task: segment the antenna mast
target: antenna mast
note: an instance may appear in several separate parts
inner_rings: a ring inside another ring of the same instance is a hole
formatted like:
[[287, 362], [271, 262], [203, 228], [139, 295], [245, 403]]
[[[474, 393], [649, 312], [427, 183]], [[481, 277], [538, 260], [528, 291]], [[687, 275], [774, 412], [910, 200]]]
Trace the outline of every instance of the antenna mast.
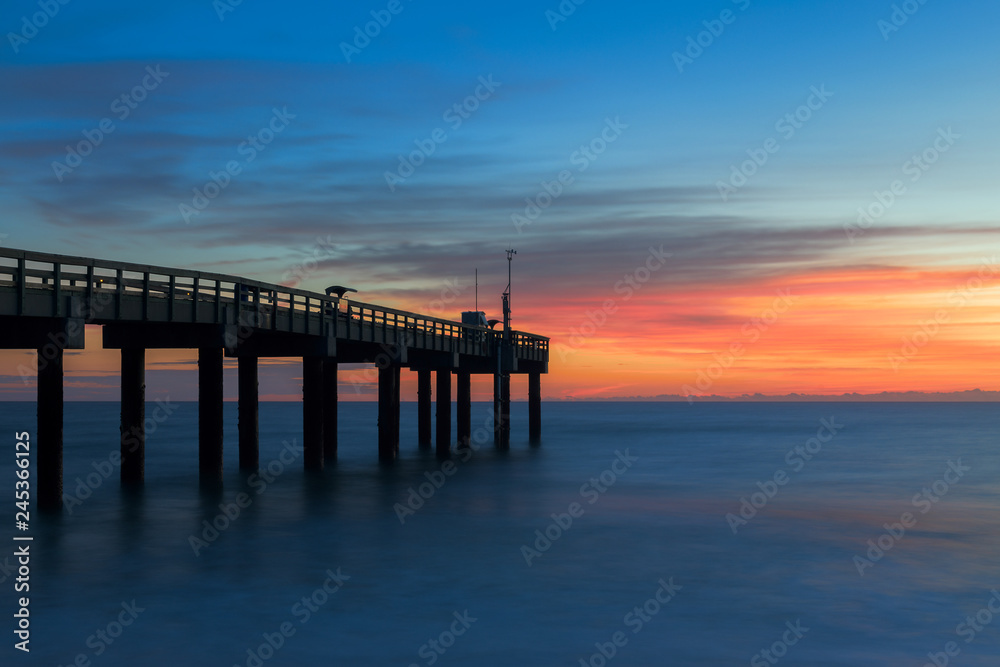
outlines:
[[517, 254], [516, 250], [512, 249], [507, 249], [508, 271], [508, 284], [506, 290], [503, 295], [504, 315], [504, 338], [509, 341], [510, 318], [511, 312], [510, 304], [511, 286], [511, 265], [513, 256]]

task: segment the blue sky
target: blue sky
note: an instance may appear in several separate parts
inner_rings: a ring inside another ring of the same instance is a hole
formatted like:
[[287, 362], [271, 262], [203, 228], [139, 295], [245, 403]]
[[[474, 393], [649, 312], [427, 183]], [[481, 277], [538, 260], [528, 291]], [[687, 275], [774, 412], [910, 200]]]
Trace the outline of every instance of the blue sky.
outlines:
[[[605, 292], [653, 246], [673, 248], [674, 262], [635, 303], [647, 311], [685, 300], [685, 294], [758, 284], [763, 294], [774, 279], [885, 267], [906, 271], [969, 267], [995, 242], [998, 69], [996, 3], [928, 1], [891, 34], [879, 26], [895, 12], [893, 2], [808, 2], [750, 1], [623, 3], [587, 0], [552, 28], [559, 2], [458, 3], [399, 0], [397, 15], [386, 12], [390, 2], [223, 3], [182, 1], [163, 6], [69, 0], [27, 41], [10, 38], [40, 11], [38, 2], [8, 0], [1, 15], [0, 76], [6, 93], [0, 108], [0, 231], [12, 247], [230, 272], [280, 282], [330, 240], [336, 245], [301, 282], [306, 288], [349, 283], [373, 301], [419, 308], [440, 292], [443, 282], [479, 268], [484, 288], [495, 302], [505, 280], [503, 247], [514, 244], [522, 290], [523, 326], [557, 337], [566, 334], [594, 295]], [[958, 138], [862, 239], [850, 244], [842, 228], [902, 173], [903, 165], [949, 128]], [[773, 137], [780, 147], [727, 202], [719, 196], [718, 184]], [[511, 219], [566, 169], [574, 179], [538, 218], [518, 231]], [[446, 137], [410, 176], [390, 190], [385, 175], [440, 128]], [[240, 169], [204, 210], [185, 219], [182, 210], [232, 160]], [[114, 129], [69, 173], [54, 167], [107, 117]], [[789, 138], [775, 124], [807, 102], [815, 87], [832, 93]], [[348, 63], [341, 46], [373, 20], [372, 11], [392, 18]], [[243, 143], [269, 126], [277, 109], [287, 120], [249, 163]], [[165, 73], [122, 118], [114, 101], [147, 81], [148, 68]], [[444, 114], [476, 93], [481, 80], [497, 82], [455, 128]], [[713, 25], [722, 29], [681, 72], [674, 57]], [[602, 153], [581, 163], [577, 150], [598, 140], [609, 122], [620, 129]], [[721, 305], [677, 317], [745, 319]], [[546, 308], [557, 299], [567, 310]]]

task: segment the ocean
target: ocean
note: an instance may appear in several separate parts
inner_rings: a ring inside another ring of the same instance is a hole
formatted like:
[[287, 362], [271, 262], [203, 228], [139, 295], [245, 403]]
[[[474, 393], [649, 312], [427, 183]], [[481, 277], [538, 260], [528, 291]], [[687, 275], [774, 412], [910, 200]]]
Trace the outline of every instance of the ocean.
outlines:
[[[64, 481], [68, 507], [57, 518], [32, 513], [28, 532], [15, 530], [15, 432], [36, 433], [33, 404], [0, 403], [0, 426], [9, 446], [0, 464], [1, 538], [2, 665], [148, 666], [411, 665], [622, 665], [994, 666], [1000, 663], [1000, 427], [996, 405], [983, 403], [696, 403], [544, 402], [542, 441], [535, 447], [527, 440], [527, 405], [514, 403], [511, 451], [493, 449], [487, 404], [473, 404], [475, 451], [444, 463], [416, 445], [416, 405], [403, 403], [400, 460], [392, 468], [378, 465], [375, 404], [341, 403], [340, 460], [319, 474], [302, 470], [300, 404], [261, 404], [261, 472], [251, 477], [237, 470], [236, 405], [226, 404], [225, 478], [221, 488], [203, 488], [198, 482], [197, 403], [175, 403], [147, 438], [145, 486], [138, 492], [120, 489], [116, 460], [119, 408], [118, 403], [66, 403]], [[29, 593], [17, 593], [16, 535], [31, 535]], [[30, 654], [15, 649], [18, 598], [30, 595]]]

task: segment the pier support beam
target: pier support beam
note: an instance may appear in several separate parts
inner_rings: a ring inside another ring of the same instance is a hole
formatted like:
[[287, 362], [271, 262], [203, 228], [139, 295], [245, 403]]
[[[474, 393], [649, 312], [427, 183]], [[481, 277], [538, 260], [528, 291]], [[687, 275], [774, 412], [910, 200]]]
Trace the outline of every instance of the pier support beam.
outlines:
[[400, 431], [400, 414], [401, 392], [401, 366], [394, 366], [393, 393], [393, 399], [394, 408], [392, 424], [393, 428], [393, 439], [395, 450], [395, 455], [398, 459], [399, 453]]
[[199, 372], [199, 468], [201, 480], [221, 480], [223, 469], [223, 349], [219, 347], [199, 348], [198, 364]]
[[37, 446], [38, 503], [41, 510], [52, 510], [60, 508], [62, 504], [63, 466], [63, 349], [52, 343], [43, 348], [38, 349], [37, 358], [38, 369], [37, 388]]
[[418, 369], [418, 445], [422, 448], [429, 448], [431, 444], [431, 371], [428, 369]]
[[504, 449], [509, 449], [510, 443], [510, 413], [511, 391], [511, 377], [509, 373], [504, 373], [501, 377], [501, 410], [500, 414], [501, 432], [501, 437]]
[[494, 440], [496, 448], [503, 450], [509, 449], [510, 441], [510, 375], [506, 373], [495, 374], [494, 381]]
[[304, 462], [306, 470], [322, 470], [324, 459], [323, 446], [323, 428], [324, 424], [323, 409], [323, 358], [311, 356], [303, 357], [303, 430]]
[[145, 429], [145, 349], [121, 349], [121, 410], [120, 443], [121, 462], [120, 477], [122, 485], [143, 483], [144, 477]]
[[436, 452], [438, 456], [446, 457], [450, 455], [451, 445], [451, 369], [442, 368], [436, 371], [437, 404], [436, 409]]
[[323, 390], [322, 394], [323, 434], [323, 457], [326, 462], [333, 462], [337, 460], [338, 448], [338, 363], [335, 358], [328, 358], [323, 360]]
[[379, 460], [384, 463], [391, 463], [395, 461], [398, 455], [399, 435], [399, 387], [400, 371], [399, 366], [380, 367], [378, 373], [378, 394], [379, 398], [378, 415], [378, 426]]
[[471, 374], [466, 371], [458, 371], [457, 400], [457, 416], [456, 414], [457, 427], [458, 449], [468, 449], [470, 446], [471, 434]]
[[493, 409], [494, 443], [496, 448], [501, 448], [501, 424], [500, 420], [501, 408], [501, 374], [498, 372], [493, 375]]
[[243, 470], [257, 470], [259, 466], [259, 399], [258, 358], [250, 355], [238, 357], [238, 392], [239, 468]]
[[541, 436], [541, 374], [537, 372], [531, 372], [528, 377], [529, 421], [529, 439], [534, 442], [539, 440]]

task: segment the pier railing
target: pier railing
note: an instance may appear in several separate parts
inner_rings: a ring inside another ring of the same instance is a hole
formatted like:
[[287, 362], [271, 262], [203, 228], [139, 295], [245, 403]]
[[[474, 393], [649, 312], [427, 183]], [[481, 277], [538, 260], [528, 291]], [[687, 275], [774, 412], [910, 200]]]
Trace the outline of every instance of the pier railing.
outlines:
[[[414, 313], [229, 275], [0, 248], [0, 314], [36, 317], [79, 317], [95, 324], [129, 321], [201, 323], [249, 327], [292, 333], [333, 336], [337, 339], [492, 357], [500, 343], [502, 332]], [[516, 358], [534, 361], [548, 361], [549, 338], [512, 330], [511, 338]]]

